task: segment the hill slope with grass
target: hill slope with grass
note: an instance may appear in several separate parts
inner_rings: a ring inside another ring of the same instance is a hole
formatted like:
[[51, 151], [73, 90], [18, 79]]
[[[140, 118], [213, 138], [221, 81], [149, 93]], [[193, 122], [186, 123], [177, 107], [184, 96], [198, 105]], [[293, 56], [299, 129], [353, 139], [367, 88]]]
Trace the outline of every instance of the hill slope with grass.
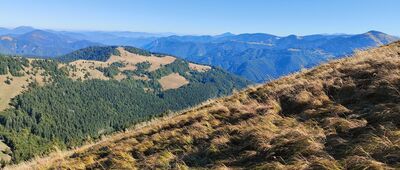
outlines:
[[171, 56], [155, 54], [131, 47], [116, 47], [91, 47], [67, 55], [59, 59], [68, 62], [62, 62], [55, 60], [31, 59], [15, 56], [0, 56], [0, 144], [8, 147], [0, 147], [0, 161], [15, 163], [48, 153], [57, 149], [65, 149], [75, 147], [98, 139], [107, 134], [123, 130], [133, 125], [173, 112], [188, 108], [199, 104], [209, 99], [227, 95], [236, 89], [242, 89], [251, 82], [237, 77], [217, 68], [188, 62]]
[[351, 57], [335, 61], [276, 80], [261, 86], [248, 89], [225, 98], [218, 99], [178, 115], [167, 117], [107, 138], [88, 147], [77, 149], [65, 157], [52, 157], [20, 165], [19, 168], [30, 166], [35, 167], [58, 169], [169, 169], [211, 168], [254, 169], [400, 169], [400, 109], [400, 41], [378, 48], [360, 52]]

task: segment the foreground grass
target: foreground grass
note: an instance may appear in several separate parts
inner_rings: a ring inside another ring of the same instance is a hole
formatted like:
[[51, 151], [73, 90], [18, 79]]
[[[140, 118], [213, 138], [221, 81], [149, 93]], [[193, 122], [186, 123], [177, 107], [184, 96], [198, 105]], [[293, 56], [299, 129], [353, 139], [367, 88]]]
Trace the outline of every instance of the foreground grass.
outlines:
[[288, 76], [258, 87], [252, 88], [229, 97], [213, 101], [176, 116], [161, 119], [145, 126], [112, 136], [98, 143], [75, 150], [63, 155], [12, 167], [23, 169], [28, 167], [39, 169], [190, 169], [194, 168], [205, 169], [368, 169], [396, 169], [400, 168], [400, 61], [400, 42], [378, 48], [356, 53], [353, 57], [331, 62], [310, 70]]

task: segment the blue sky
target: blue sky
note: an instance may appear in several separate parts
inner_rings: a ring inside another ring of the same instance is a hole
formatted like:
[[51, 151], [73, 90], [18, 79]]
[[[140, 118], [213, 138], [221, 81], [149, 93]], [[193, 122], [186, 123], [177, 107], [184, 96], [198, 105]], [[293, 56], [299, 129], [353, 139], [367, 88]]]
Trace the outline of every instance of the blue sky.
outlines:
[[225, 32], [242, 33], [251, 33], [260, 32], [281, 35], [287, 35], [292, 34], [303, 35], [321, 33], [362, 33], [372, 29], [395, 35], [400, 35], [400, 0], [394, 0], [263, 0], [0, 0], [0, 27], [12, 27], [26, 25], [42, 28], [73, 30], [112, 30], [158, 32], [171, 32], [185, 34], [217, 34]]

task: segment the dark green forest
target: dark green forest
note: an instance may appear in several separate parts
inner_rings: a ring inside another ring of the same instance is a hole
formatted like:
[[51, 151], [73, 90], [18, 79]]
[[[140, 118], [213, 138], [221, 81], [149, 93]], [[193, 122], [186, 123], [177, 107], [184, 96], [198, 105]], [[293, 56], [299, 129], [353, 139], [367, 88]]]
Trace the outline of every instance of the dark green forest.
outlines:
[[69, 62], [81, 59], [88, 60], [106, 61], [111, 55], [118, 55], [119, 53], [117, 49], [116, 50], [117, 46], [111, 46], [99, 47], [93, 46], [95, 47], [88, 47], [83, 49], [77, 50], [68, 54], [58, 57], [55, 59], [65, 62]]
[[[137, 80], [130, 78], [121, 81], [111, 80], [96, 80], [74, 81], [67, 77], [68, 69], [58, 67], [58, 61], [50, 60], [34, 60], [30, 66], [46, 70], [45, 74], [51, 76], [52, 80], [47, 86], [31, 86], [29, 91], [15, 97], [11, 102], [12, 107], [0, 113], [0, 135], [8, 146], [12, 148], [12, 155], [14, 163], [29, 159], [37, 155], [42, 155], [54, 150], [54, 146], [61, 149], [71, 148], [99, 138], [103, 135], [123, 130], [137, 123], [149, 120], [156, 117], [196, 105], [208, 99], [230, 94], [233, 89], [240, 89], [246, 87], [249, 82], [228, 73], [218, 68], [214, 68], [206, 72], [199, 72], [190, 70], [187, 61], [177, 59], [176, 61], [153, 72], [144, 71], [149, 67], [148, 63], [140, 63], [136, 66], [141, 69], [133, 71], [124, 71], [123, 73], [129, 75], [145, 76], [149, 77], [150, 81]], [[29, 63], [25, 58], [0, 56], [0, 74], [13, 74], [20, 73], [23, 65], [28, 67]], [[191, 82], [181, 88], [164, 91], [161, 90], [161, 85], [155, 80], [171, 73], [179, 73]], [[85, 59], [108, 60], [105, 57], [115, 53], [114, 48], [101, 48], [100, 52], [93, 48], [84, 52], [78, 52], [62, 61], [73, 61], [86, 55]], [[110, 77], [115, 74], [115, 68], [121, 65], [116, 63], [107, 68], [97, 68]], [[141, 53], [146, 52], [131, 48]], [[153, 89], [146, 92], [145, 89]]]
[[5, 75], [9, 73], [13, 76], [19, 76], [21, 75], [20, 71], [23, 70], [23, 66], [27, 67], [28, 65], [29, 67], [29, 63], [28, 59], [20, 57], [15, 56], [11, 57], [7, 57], [3, 56], [0, 55], [0, 75]]

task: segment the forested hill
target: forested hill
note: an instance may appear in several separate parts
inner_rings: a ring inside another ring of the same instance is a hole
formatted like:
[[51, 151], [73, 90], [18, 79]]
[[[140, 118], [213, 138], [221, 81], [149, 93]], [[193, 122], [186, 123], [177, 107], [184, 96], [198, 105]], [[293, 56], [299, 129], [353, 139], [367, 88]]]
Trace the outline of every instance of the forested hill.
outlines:
[[105, 134], [122, 130], [137, 123], [196, 105], [209, 99], [230, 94], [235, 89], [245, 88], [250, 82], [230, 74], [220, 69], [192, 63], [166, 55], [156, 55], [139, 49], [127, 47], [91, 47], [68, 55], [70, 62], [62, 62], [55, 60], [29, 59], [15, 56], [0, 56], [0, 137], [1, 141], [0, 154], [1, 162], [14, 163], [48, 153], [56, 148], [63, 149], [80, 145], [98, 138]]
[[161, 57], [162, 56], [166, 56], [160, 54], [152, 53], [148, 51], [139, 48], [128, 46], [91, 46], [93, 47], [89, 47], [78, 50], [75, 51], [59, 57], [56, 57], [56, 59], [65, 62], [69, 62], [81, 59], [86, 60], [107, 61], [112, 55], [120, 55], [120, 52], [118, 51], [118, 47], [124, 48], [128, 52], [144, 56], [149, 56], [153, 55]]
[[30, 168], [57, 169], [276, 169], [280, 170], [293, 169], [313, 169], [318, 170], [357, 169], [400, 169], [400, 92], [400, 42], [378, 48], [356, 53], [353, 57], [330, 62], [310, 70], [303, 71], [236, 94], [230, 97], [219, 99], [185, 112], [180, 115], [159, 120], [146, 126], [113, 136], [90, 147], [78, 149], [67, 157], [56, 156], [28, 164]]

